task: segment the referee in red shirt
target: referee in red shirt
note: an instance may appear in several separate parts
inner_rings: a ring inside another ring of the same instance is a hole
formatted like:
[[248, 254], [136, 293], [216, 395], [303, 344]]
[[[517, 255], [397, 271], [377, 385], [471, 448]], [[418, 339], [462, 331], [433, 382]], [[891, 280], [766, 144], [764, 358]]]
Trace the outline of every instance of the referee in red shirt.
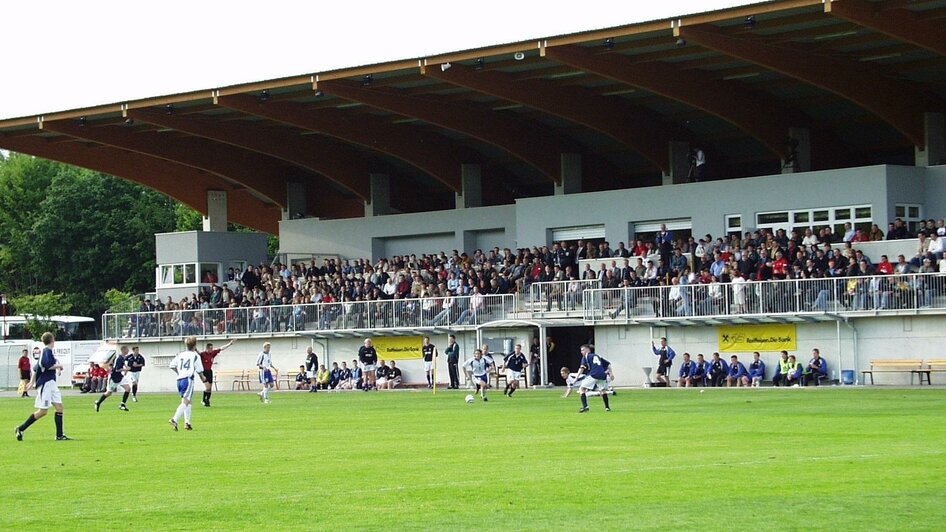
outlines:
[[230, 347], [234, 342], [232, 339], [230, 342], [218, 349], [214, 349], [212, 343], [206, 343], [206, 349], [199, 354], [200, 358], [202, 362], [203, 370], [200, 375], [205, 387], [202, 403], [204, 407], [210, 407], [210, 400], [212, 392], [212, 388], [214, 380], [212, 368], [215, 357], [222, 351]]

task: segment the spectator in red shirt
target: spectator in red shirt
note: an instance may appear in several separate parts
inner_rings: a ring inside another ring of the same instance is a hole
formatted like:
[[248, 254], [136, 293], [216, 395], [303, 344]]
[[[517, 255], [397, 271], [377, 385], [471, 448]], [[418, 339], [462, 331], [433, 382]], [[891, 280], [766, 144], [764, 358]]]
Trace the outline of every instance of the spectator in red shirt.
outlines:
[[212, 367], [215, 357], [222, 351], [233, 345], [234, 341], [232, 339], [230, 342], [218, 349], [214, 349], [212, 343], [207, 343], [204, 351], [199, 354], [202, 363], [203, 369], [200, 375], [205, 387], [202, 403], [204, 407], [210, 407], [210, 401], [214, 379], [213, 374]]
[[788, 272], [788, 261], [784, 257], [781, 251], [776, 252], [775, 260], [772, 264], [772, 277], [775, 279], [785, 279]]
[[20, 357], [18, 360], [18, 367], [20, 374], [20, 382], [17, 390], [21, 397], [29, 397], [27, 386], [31, 380], [31, 368], [32, 364], [29, 358], [27, 349], [23, 349]]
[[880, 262], [876, 265], [875, 270], [877, 274], [889, 275], [894, 273], [894, 269], [893, 264], [889, 262], [887, 255], [882, 255]]

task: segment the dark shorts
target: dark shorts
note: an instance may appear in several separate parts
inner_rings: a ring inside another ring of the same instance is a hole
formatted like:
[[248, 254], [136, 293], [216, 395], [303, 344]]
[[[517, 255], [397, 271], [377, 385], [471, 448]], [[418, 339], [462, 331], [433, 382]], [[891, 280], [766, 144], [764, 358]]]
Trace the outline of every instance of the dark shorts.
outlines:
[[669, 364], [660, 364], [656, 372], [657, 375], [662, 375], [666, 376], [671, 366], [671, 364], [667, 363]]
[[31, 378], [31, 371], [29, 370], [20, 370], [20, 379], [23, 380], [30, 380]]
[[208, 383], [213, 383], [213, 371], [211, 370], [206, 370], [201, 372], [201, 375], [203, 379], [203, 382]]

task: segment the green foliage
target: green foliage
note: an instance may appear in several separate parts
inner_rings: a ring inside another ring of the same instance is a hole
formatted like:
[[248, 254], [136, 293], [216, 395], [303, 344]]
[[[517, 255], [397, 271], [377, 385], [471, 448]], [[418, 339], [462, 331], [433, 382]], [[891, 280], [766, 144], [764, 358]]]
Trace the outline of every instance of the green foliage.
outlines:
[[[140, 500], [120, 514], [147, 528], [237, 530], [263, 529], [424, 530], [810, 530], [940, 530], [946, 455], [941, 446], [946, 437], [942, 411], [946, 389], [821, 388], [790, 389], [625, 390], [610, 400], [614, 411], [605, 414], [600, 397], [589, 398], [590, 412], [578, 415], [579, 398], [559, 399], [560, 391], [518, 391], [512, 399], [493, 392], [488, 403], [464, 404], [467, 391], [341, 393], [275, 392], [270, 405], [261, 405], [253, 393], [214, 392], [212, 408], [193, 407], [193, 432], [172, 432], [167, 421], [181, 401], [175, 394], [147, 394], [153, 375], [144, 377], [140, 401], [121, 413], [113, 396], [95, 413], [87, 396], [65, 395], [65, 432], [76, 441], [55, 442], [52, 415], [35, 423], [18, 443], [9, 432], [0, 442], [7, 479], [28, 479], [41, 474], [42, 482], [5, 482], [0, 497], [9, 509], [29, 508], [55, 490], [55, 511], [0, 512], [0, 529], [97, 529], [110, 517], [88, 509], [135, 494]], [[31, 413], [32, 402], [9, 397], [0, 400], [0, 426], [13, 428]], [[123, 475], [121, 482], [101, 482], [102, 475], [121, 469], [115, 462], [131, 458], [138, 474]], [[167, 369], [148, 365], [144, 371], [170, 375]], [[156, 354], [158, 346], [144, 344], [144, 356]], [[182, 486], [193, 486], [194, 495], [182, 496]], [[232, 349], [259, 349], [257, 343]]]
[[32, 295], [25, 295], [11, 298], [11, 302], [17, 309], [19, 314], [27, 317], [25, 326], [35, 340], [39, 340], [44, 332], [55, 332], [57, 327], [49, 318], [56, 315], [68, 315], [72, 305], [63, 294], [51, 292]]
[[177, 203], [174, 208], [175, 220], [175, 231], [181, 232], [201, 230], [203, 224], [202, 219], [202, 215], [198, 212], [183, 204]]
[[138, 297], [134, 294], [113, 288], [110, 288], [103, 293], [103, 299], [107, 310], [111, 312], [134, 312], [138, 311]]

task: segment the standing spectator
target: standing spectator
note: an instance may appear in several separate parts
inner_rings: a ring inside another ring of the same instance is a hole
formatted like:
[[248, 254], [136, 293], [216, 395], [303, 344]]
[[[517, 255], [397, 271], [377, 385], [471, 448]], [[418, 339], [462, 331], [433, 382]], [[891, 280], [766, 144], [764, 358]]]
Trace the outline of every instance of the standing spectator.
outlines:
[[455, 335], [451, 334], [448, 338], [448, 345], [445, 349], [445, 352], [447, 359], [450, 383], [449, 388], [452, 389], [459, 389], [459, 346], [456, 342]]
[[672, 251], [673, 241], [672, 233], [668, 231], [665, 224], [660, 224], [660, 230], [656, 236], [656, 243], [660, 257], [665, 265], [669, 265], [671, 252]]
[[202, 363], [200, 376], [204, 386], [204, 390], [202, 403], [204, 407], [211, 407], [210, 402], [214, 380], [212, 368], [215, 358], [219, 353], [233, 345], [234, 341], [232, 340], [219, 349], [214, 349], [213, 343], [207, 343], [204, 351], [199, 354]]
[[652, 340], [652, 350], [654, 355], [658, 357], [658, 366], [656, 374], [658, 384], [667, 387], [671, 386], [667, 374], [672, 365], [672, 361], [675, 356], [674, 350], [667, 345], [667, 339], [664, 337], [660, 337], [660, 348], [656, 347]]
[[132, 352], [127, 361], [129, 365], [129, 375], [131, 384], [132, 400], [134, 402], [138, 402], [137, 397], [138, 384], [140, 379], [140, 374], [145, 364], [144, 356], [140, 354], [138, 346], [132, 347]]
[[18, 441], [22, 441], [24, 432], [36, 421], [45, 416], [51, 406], [55, 409], [56, 441], [71, 440], [63, 433], [63, 409], [62, 398], [56, 380], [63, 368], [53, 354], [54, 344], [53, 333], [47, 332], [42, 335], [42, 341], [45, 346], [30, 382], [27, 386], [27, 390], [35, 385], [37, 393], [34, 405], [37, 410], [28, 417], [25, 422], [15, 429], [15, 436]]
[[178, 421], [183, 414], [185, 424], [185, 430], [192, 430], [191, 420], [192, 406], [192, 397], [194, 389], [194, 375], [202, 368], [200, 356], [196, 351], [197, 338], [189, 335], [185, 340], [186, 350], [178, 354], [169, 364], [169, 368], [174, 371], [177, 377], [177, 389], [182, 401], [174, 415], [169, 421], [174, 431], [178, 431]]
[[21, 397], [29, 397], [28, 390], [28, 386], [31, 380], [31, 362], [29, 358], [27, 349], [23, 349], [20, 357], [18, 360], [18, 367], [20, 375], [20, 381], [17, 392]]

